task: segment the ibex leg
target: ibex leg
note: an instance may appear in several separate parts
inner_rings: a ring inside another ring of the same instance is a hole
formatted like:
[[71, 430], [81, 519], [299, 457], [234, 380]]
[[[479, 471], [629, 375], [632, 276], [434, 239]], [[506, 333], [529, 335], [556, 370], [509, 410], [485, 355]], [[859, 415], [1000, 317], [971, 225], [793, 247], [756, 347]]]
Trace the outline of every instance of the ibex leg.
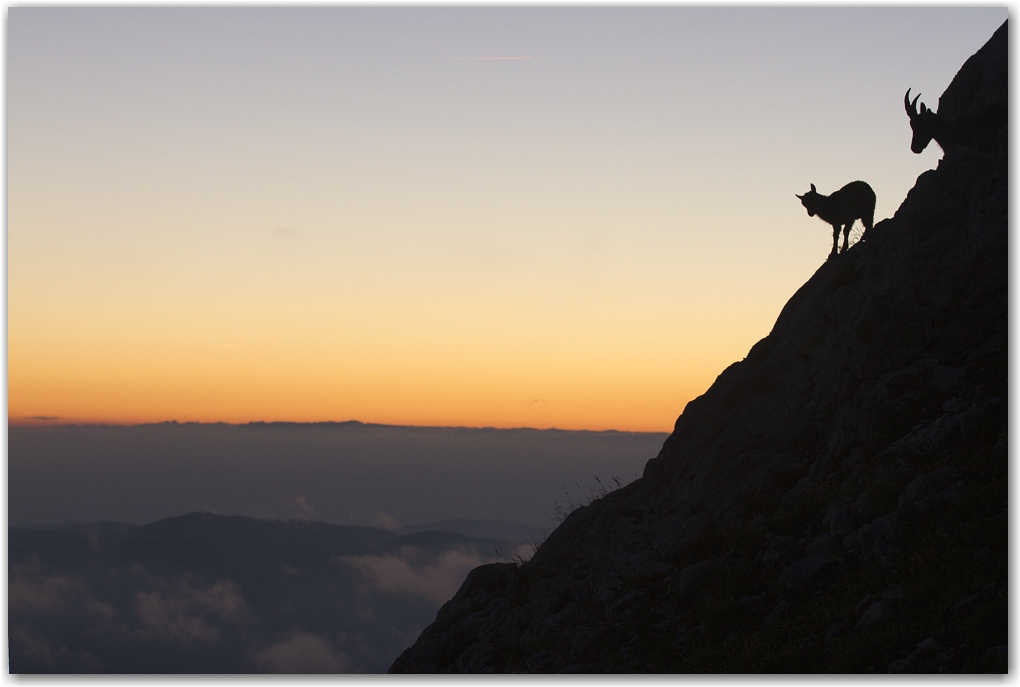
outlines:
[[843, 245], [842, 252], [846, 252], [848, 249], [848, 237], [852, 226], [855, 220], [851, 220], [850, 222], [846, 224], [843, 228]]
[[841, 228], [839, 224], [834, 224], [833, 227], [834, 232], [833, 235], [833, 245], [832, 250], [830, 255], [836, 255], [837, 253], [839, 234]]

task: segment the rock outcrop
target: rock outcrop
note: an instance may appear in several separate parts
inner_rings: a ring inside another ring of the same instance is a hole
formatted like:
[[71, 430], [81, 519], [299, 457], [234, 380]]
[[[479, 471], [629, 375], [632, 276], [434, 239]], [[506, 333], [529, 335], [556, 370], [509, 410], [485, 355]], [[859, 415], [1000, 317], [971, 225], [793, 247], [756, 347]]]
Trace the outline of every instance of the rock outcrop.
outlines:
[[[397, 658], [390, 672], [1005, 672], [1007, 628], [1007, 158], [1004, 144], [996, 156], [957, 145], [947, 150], [937, 169], [923, 173], [894, 216], [876, 225], [860, 244], [826, 262], [786, 305], [769, 335], [722, 373], [707, 393], [688, 404], [658, 456], [648, 462], [642, 478], [572, 512], [526, 564], [492, 564], [475, 569], [414, 645]], [[1006, 96], [1006, 25], [964, 66], [942, 99], [957, 113]]]

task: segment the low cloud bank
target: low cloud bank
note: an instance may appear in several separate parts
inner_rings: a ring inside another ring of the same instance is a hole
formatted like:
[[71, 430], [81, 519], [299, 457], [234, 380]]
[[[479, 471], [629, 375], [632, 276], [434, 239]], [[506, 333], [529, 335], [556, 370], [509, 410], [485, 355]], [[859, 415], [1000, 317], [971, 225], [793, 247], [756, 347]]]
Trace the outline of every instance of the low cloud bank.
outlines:
[[220, 634], [217, 626], [204, 621], [202, 617], [212, 615], [216, 619], [227, 623], [240, 624], [251, 621], [251, 615], [237, 585], [229, 580], [223, 580], [206, 589], [191, 587], [188, 578], [177, 580], [174, 589], [165, 595], [159, 591], [147, 592], [137, 591], [137, 614], [144, 628], [140, 636], [167, 643], [195, 641], [216, 642]]
[[306, 632], [295, 632], [286, 640], [272, 645], [255, 656], [255, 664], [263, 672], [290, 674], [309, 673], [321, 674], [326, 673], [350, 673], [351, 663], [346, 653], [337, 649], [320, 637]]
[[460, 548], [445, 551], [425, 565], [414, 566], [412, 560], [423, 558], [420, 550], [405, 547], [398, 555], [343, 556], [338, 559], [340, 563], [351, 567], [360, 572], [369, 587], [380, 592], [416, 596], [439, 605], [452, 598], [471, 569], [495, 561], [495, 556], [481, 557], [476, 550]]
[[407, 648], [474, 567], [495, 560], [498, 550], [514, 549], [512, 543], [438, 532], [398, 535], [391, 532], [305, 521], [269, 521], [195, 513], [130, 529], [95, 526], [10, 530], [8, 603], [10, 670], [14, 673], [368, 673], [385, 671], [400, 652]]

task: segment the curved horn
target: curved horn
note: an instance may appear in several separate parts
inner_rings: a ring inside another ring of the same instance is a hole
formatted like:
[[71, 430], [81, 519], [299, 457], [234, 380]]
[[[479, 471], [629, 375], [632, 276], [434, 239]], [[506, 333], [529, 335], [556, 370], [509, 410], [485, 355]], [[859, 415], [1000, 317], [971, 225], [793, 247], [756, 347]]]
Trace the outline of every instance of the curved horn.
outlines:
[[815, 185], [812, 183], [811, 185], [810, 183], [811, 191], [812, 192], [817, 192], [816, 189]]
[[910, 90], [908, 87], [904, 100], [904, 106], [908, 115], [911, 120], [915, 119], [918, 115], [916, 104], [920, 97], [919, 93], [912, 102], [909, 100]]

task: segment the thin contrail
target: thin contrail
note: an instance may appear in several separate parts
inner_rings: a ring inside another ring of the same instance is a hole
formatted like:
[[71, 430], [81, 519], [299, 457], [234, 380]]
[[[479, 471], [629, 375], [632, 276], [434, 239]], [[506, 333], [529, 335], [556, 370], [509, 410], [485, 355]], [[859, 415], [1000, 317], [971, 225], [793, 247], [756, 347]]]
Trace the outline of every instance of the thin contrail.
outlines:
[[491, 61], [514, 60], [529, 60], [534, 58], [531, 56], [482, 56], [478, 57], [453, 58], [453, 61]]

